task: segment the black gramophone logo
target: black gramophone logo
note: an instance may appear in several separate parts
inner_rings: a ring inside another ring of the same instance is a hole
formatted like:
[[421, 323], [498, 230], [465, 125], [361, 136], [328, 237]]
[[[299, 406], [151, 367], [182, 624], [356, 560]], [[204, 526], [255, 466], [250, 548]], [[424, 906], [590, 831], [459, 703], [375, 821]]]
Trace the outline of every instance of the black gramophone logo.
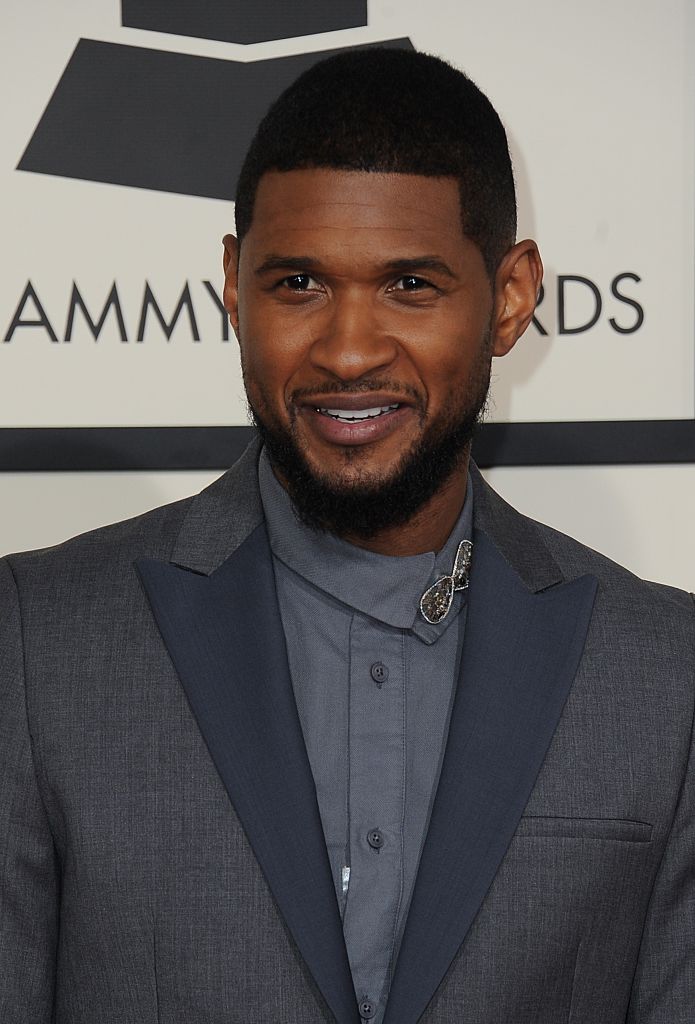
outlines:
[[[18, 170], [222, 199], [233, 199], [241, 162], [257, 125], [270, 104], [300, 73], [336, 49], [244, 63], [92, 40], [80, 39], [19, 163]], [[367, 0], [238, 0], [121, 0], [123, 26], [246, 45], [367, 25]], [[394, 39], [371, 45], [413, 48], [409, 39]]]

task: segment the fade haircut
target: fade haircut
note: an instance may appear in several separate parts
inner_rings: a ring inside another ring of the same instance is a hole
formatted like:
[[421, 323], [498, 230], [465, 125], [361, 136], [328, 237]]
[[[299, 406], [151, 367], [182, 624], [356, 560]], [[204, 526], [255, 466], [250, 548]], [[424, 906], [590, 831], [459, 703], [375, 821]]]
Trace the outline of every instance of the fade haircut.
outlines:
[[505, 130], [489, 100], [465, 74], [435, 56], [396, 48], [375, 47], [344, 52], [313, 65], [282, 93], [262, 119], [245, 158], [238, 181], [235, 214], [237, 233], [240, 243], [251, 226], [255, 197], [260, 179], [266, 172], [316, 168], [453, 177], [458, 181], [464, 234], [478, 245], [490, 278], [516, 237], [516, 206], [513, 176]]

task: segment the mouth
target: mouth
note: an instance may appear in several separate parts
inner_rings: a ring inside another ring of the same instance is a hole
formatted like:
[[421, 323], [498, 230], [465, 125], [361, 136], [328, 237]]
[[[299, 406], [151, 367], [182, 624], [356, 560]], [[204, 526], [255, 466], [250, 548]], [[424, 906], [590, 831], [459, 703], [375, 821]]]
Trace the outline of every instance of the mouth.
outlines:
[[316, 396], [301, 403], [300, 409], [304, 414], [307, 425], [323, 442], [331, 445], [348, 446], [368, 445], [384, 439], [416, 418], [416, 411], [412, 403], [396, 400], [401, 396], [382, 393], [380, 394], [350, 394], [326, 396]]
[[396, 411], [400, 406], [400, 402], [387, 405], [362, 409], [328, 408], [330, 407], [316, 407], [316, 412], [322, 415], [343, 423], [356, 423], [376, 419], [387, 414]]

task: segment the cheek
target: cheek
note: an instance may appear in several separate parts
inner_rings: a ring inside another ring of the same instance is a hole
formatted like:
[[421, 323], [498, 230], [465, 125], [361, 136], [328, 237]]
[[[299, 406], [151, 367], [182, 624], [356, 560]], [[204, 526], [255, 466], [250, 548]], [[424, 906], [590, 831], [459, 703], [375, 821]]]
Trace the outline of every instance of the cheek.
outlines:
[[262, 301], [256, 301], [239, 310], [239, 336], [242, 364], [246, 373], [256, 382], [273, 390], [285, 391], [291, 390], [293, 379], [299, 374], [307, 359], [312, 343], [312, 337], [309, 327], [296, 316], [283, 315], [272, 308], [267, 308]]
[[263, 307], [255, 301], [240, 303], [239, 312], [239, 340], [243, 365], [249, 370], [266, 372], [273, 368], [274, 361], [273, 357], [278, 347], [273, 340], [276, 335], [272, 324], [264, 314]]
[[429, 413], [436, 416], [442, 411], [462, 402], [469, 402], [489, 387], [491, 358], [489, 347], [489, 332], [486, 324], [482, 329], [478, 323], [475, 336], [459, 331], [453, 331], [445, 337], [441, 334], [431, 336], [429, 347], [420, 348], [418, 355], [413, 354], [413, 360], [418, 374], [427, 392]]
[[240, 319], [239, 339], [241, 363], [245, 386], [252, 403], [255, 407], [284, 418], [287, 397], [297, 370], [296, 353], [268, 325], [255, 317]]
[[456, 386], [477, 370], [486, 355], [487, 343], [487, 332], [476, 332], [475, 337], [460, 330], [447, 330], [445, 325], [439, 330], [432, 330], [421, 343], [410, 345], [409, 349], [411, 358], [424, 382], [428, 385], [429, 389], [439, 389], [447, 391]]

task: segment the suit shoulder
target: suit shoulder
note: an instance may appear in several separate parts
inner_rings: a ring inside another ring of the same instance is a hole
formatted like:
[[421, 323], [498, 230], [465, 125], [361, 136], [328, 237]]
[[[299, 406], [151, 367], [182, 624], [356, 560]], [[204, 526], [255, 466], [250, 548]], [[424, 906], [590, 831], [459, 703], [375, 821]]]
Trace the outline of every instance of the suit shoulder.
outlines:
[[193, 498], [185, 498], [149, 511], [132, 518], [83, 533], [54, 546], [6, 555], [6, 560], [18, 578], [69, 573], [73, 567], [86, 564], [106, 566], [127, 559], [142, 557], [163, 557], [169, 552]]
[[196, 571], [196, 548], [201, 547], [207, 553], [221, 551], [220, 562], [228, 548], [241, 541], [262, 518], [257, 483], [258, 440], [254, 439], [234, 465], [198, 494], [154, 509], [131, 519], [85, 533], [54, 547], [8, 555], [7, 560], [21, 593], [32, 596], [32, 604], [50, 602], [51, 586], [62, 595], [69, 595], [84, 604], [99, 593], [99, 600], [117, 602], [119, 593], [134, 586], [136, 562], [141, 559], [170, 561], [183, 556], [187, 558], [186, 564]]
[[250, 452], [198, 494], [161, 506], [132, 518], [84, 533], [53, 547], [7, 555], [7, 561], [21, 590], [27, 588], [46, 594], [51, 581], [62, 590], [76, 586], [83, 591], [85, 584], [111, 585], [119, 580], [125, 571], [130, 579], [134, 562], [145, 558], [167, 561], [171, 559], [181, 535], [186, 531], [198, 535], [206, 524], [213, 533], [228, 529], [230, 523], [243, 519], [250, 500], [248, 493], [253, 454]]
[[599, 588], [607, 598], [632, 603], [663, 607], [664, 611], [679, 609], [692, 617], [695, 608], [693, 594], [672, 586], [643, 579], [610, 558], [569, 536], [547, 525], [535, 523], [544, 543], [567, 579], [585, 574], [594, 575], [599, 582]]
[[575, 539], [522, 513], [511, 505], [486, 482], [475, 465], [471, 464], [474, 492], [474, 521], [492, 540], [529, 587], [538, 590], [563, 580], [567, 582], [587, 574], [595, 577], [598, 583], [597, 603], [608, 619], [621, 620], [627, 626], [630, 619], [633, 629], [637, 617], [644, 621], [657, 609], [662, 609], [665, 615], [674, 615], [692, 631], [694, 619], [693, 596], [675, 587], [644, 580], [609, 558]]

